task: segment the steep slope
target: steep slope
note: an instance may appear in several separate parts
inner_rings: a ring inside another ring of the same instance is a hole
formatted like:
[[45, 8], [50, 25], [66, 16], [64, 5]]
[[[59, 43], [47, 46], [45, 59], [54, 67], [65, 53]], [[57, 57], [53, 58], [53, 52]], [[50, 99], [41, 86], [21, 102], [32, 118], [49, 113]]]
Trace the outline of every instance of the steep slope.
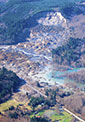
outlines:
[[53, 59], [56, 63], [60, 64], [67, 65], [74, 67], [84, 67], [85, 65], [84, 56], [85, 58], [85, 39], [78, 39], [70, 38], [70, 39], [66, 45], [58, 47], [57, 49], [53, 49], [52, 53], [53, 55]]
[[19, 78], [16, 74], [11, 71], [9, 71], [5, 68], [1, 68], [3, 69], [0, 69], [0, 103], [4, 101], [10, 97], [12, 95], [13, 91], [15, 91], [19, 85], [21, 80]]
[[[27, 41], [26, 38], [29, 37], [30, 32], [30, 28], [31, 28], [37, 25], [37, 18], [39, 18], [45, 16], [45, 13], [49, 11], [54, 11], [55, 9], [59, 9], [61, 6], [61, 9], [64, 5], [66, 7], [62, 9], [64, 11], [62, 15], [67, 13], [67, 9], [71, 15], [72, 9], [73, 11], [75, 16], [76, 13], [75, 6], [72, 8], [73, 3], [75, 3], [75, 0], [73, 0], [69, 2], [71, 7], [68, 8], [68, 0], [59, 1], [57, 0], [51, 1], [53, 0], [31, 0], [13, 0], [0, 0], [0, 45], [16, 44], [20, 42], [24, 42]], [[77, 10], [79, 14], [83, 13], [82, 10], [79, 9]], [[45, 12], [44, 14], [42, 13]], [[78, 0], [80, 1], [82, 0]]]
[[64, 102], [62, 99], [64, 105], [65, 105], [66, 108], [68, 108], [68, 110], [72, 111], [74, 113], [80, 114], [80, 117], [81, 115], [84, 120], [85, 118], [85, 95], [83, 94], [77, 93], [79, 94], [75, 94], [71, 96], [64, 98]]

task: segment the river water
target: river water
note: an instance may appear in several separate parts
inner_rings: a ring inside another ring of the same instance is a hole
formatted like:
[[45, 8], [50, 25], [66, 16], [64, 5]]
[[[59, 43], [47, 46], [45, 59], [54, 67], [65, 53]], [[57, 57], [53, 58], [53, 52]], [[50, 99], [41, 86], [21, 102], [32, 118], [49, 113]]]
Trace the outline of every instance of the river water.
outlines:
[[85, 69], [85, 68], [71, 68], [73, 69], [69, 69], [65, 71], [60, 71], [56, 70], [58, 71], [53, 70], [47, 74], [47, 77], [50, 79], [52, 79], [50, 80], [59, 84], [62, 84], [70, 82], [76, 82], [72, 80], [71, 80], [66, 77], [66, 74], [73, 73], [75, 73], [83, 69]]
[[51, 66], [47, 66], [44, 70], [40, 72], [33, 76], [34, 79], [39, 81], [40, 82], [46, 82], [52, 85], [54, 85], [56, 82], [58, 85], [62, 85], [68, 83], [75, 83], [78, 87], [82, 87], [82, 84], [84, 87], [84, 84], [77, 83], [77, 85], [75, 81], [71, 80], [66, 77], [66, 74], [73, 73], [75, 73], [81, 70], [85, 69], [85, 68], [70, 68], [64, 71], [64, 70], [61, 71], [57, 69], [58, 70], [54, 70]]

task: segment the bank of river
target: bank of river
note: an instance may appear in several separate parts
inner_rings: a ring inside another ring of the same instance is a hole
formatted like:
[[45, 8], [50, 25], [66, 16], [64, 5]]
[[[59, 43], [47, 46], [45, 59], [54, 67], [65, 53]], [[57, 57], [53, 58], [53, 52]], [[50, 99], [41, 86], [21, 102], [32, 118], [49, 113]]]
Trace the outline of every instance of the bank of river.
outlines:
[[[52, 85], [56, 83], [60, 85], [62, 85], [66, 83], [72, 82], [72, 83], [76, 81], [71, 80], [66, 77], [66, 74], [73, 73], [77, 72], [83, 69], [85, 69], [85, 68], [69, 68], [68, 70], [62, 71], [64, 70], [60, 71], [58, 69], [56, 70], [52, 69], [54, 68], [50, 66], [47, 66], [44, 70], [40, 72], [35, 74], [35, 75], [32, 76], [34, 80], [36, 80], [40, 82], [46, 82]], [[81, 84], [76, 84], [79, 85]]]

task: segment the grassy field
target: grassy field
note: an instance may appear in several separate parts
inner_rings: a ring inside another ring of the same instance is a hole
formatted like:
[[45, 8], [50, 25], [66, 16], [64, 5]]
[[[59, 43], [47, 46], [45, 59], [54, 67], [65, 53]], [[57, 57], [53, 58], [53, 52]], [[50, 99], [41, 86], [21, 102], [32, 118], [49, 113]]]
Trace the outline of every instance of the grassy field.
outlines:
[[26, 108], [29, 110], [33, 110], [32, 109], [28, 104], [29, 103], [25, 103], [24, 106]]
[[50, 117], [52, 120], [53, 121], [58, 120], [60, 122], [71, 122], [72, 118], [73, 117], [69, 114], [65, 112], [61, 113], [63, 114], [57, 114], [57, 113], [53, 115]]
[[17, 102], [17, 101], [13, 99], [14, 100], [8, 100], [7, 102], [0, 104], [0, 112], [4, 112], [6, 110], [11, 106], [18, 107], [16, 106], [23, 103], [21, 102]]
[[65, 112], [64, 112], [60, 114], [56, 113], [56, 111], [54, 110], [44, 110], [46, 111], [42, 111], [36, 114], [33, 114], [30, 116], [31, 118], [35, 115], [36, 116], [47, 117], [53, 121], [66, 122], [71, 122], [72, 118], [73, 117], [69, 114]]
[[44, 111], [43, 111], [39, 112], [40, 113], [30, 115], [30, 119], [31, 118], [35, 115], [37, 118], [37, 116], [41, 116], [42, 117], [44, 113]]
[[0, 104], [0, 112], [3, 113], [4, 113], [4, 111], [9, 109], [9, 107], [14, 106], [15, 108], [20, 104], [24, 105], [22, 107], [23, 110], [23, 107], [29, 109], [27, 110], [31, 110], [31, 107], [27, 105], [29, 104], [23, 102], [19, 102], [14, 99], [10, 100], [7, 101], [7, 102]]

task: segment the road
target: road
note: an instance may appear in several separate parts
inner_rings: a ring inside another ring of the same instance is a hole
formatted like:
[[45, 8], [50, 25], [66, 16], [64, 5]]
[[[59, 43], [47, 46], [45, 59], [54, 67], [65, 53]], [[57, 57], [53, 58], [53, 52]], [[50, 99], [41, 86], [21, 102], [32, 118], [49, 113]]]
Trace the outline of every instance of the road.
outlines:
[[38, 90], [30, 85], [28, 85], [29, 87], [38, 93], [42, 96], [46, 98], [47, 96], [46, 95], [42, 93]]
[[[67, 112], [73, 116], [77, 119], [82, 122], [85, 122], [85, 121], [70, 111], [64, 107], [63, 106], [63, 110]], [[42, 93], [38, 90], [30, 85], [27, 86], [29, 87], [35, 91], [42, 96], [46, 98], [48, 97], [46, 95]], [[22, 90], [25, 94], [27, 91], [26, 91], [22, 89]]]
[[[48, 97], [44, 94], [40, 92], [40, 91], [28, 84], [27, 84], [29, 88], [36, 92], [42, 96], [46, 98]], [[18, 90], [22, 91], [25, 95], [26, 93], [27, 91], [28, 93], [28, 90], [20, 89]]]
[[67, 109], [63, 107], [64, 111], [68, 112], [70, 114], [80, 121], [83, 122], [85, 122], [85, 121], [73, 113]]

